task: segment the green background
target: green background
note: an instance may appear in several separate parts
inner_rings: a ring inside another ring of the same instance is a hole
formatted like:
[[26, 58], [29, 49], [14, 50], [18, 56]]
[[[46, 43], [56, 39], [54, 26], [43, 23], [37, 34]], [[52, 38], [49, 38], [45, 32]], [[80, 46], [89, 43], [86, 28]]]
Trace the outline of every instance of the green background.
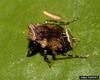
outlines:
[[[0, 0], [0, 80], [79, 80], [79, 76], [86, 75], [100, 75], [100, 35], [100, 0]], [[32, 23], [44, 22], [47, 17], [42, 14], [44, 13], [41, 13], [45, 10], [57, 14], [61, 16], [63, 21], [67, 21], [78, 17], [81, 19], [74, 23], [69, 25], [71, 31], [74, 36], [79, 38], [80, 39], [80, 43], [78, 45], [73, 51], [69, 52], [70, 53], [84, 56], [87, 55], [89, 56], [88, 59], [68, 59], [55, 61], [51, 68], [50, 69], [45, 61], [44, 63], [43, 57], [38, 54], [29, 58], [26, 57], [27, 49], [27, 36], [28, 26], [31, 22]]]

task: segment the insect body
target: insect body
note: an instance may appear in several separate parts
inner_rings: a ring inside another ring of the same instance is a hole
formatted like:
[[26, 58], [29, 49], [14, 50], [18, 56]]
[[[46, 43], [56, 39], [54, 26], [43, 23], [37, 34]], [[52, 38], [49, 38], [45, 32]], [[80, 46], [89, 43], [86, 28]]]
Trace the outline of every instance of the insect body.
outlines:
[[70, 50], [72, 50], [73, 43], [75, 39], [73, 37], [70, 32], [67, 28], [67, 26], [65, 29], [65, 25], [67, 25], [71, 23], [72, 22], [66, 22], [68, 23], [62, 22], [51, 20], [46, 21], [45, 23], [39, 24], [34, 24], [36, 25], [31, 24], [29, 25], [28, 38], [29, 43], [28, 48], [27, 58], [28, 57], [29, 57], [37, 53], [38, 52], [42, 53], [40, 54], [44, 56], [44, 60], [49, 63], [50, 63], [49, 59], [48, 59], [47, 55], [52, 55], [52, 59], [56, 59], [55, 56], [58, 55], [65, 55], [65, 53], [66, 53]]

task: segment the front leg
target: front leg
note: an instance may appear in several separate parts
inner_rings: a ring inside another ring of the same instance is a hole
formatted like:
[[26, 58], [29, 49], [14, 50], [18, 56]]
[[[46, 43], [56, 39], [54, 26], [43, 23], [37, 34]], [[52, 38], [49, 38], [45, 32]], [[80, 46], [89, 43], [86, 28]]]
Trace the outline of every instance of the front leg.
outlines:
[[40, 45], [37, 41], [36, 41], [29, 40], [28, 48], [27, 57], [30, 57], [34, 55], [39, 51]]
[[46, 63], [51, 63], [50, 59], [49, 61], [47, 50], [44, 50], [44, 61], [48, 62]]
[[28, 48], [27, 55], [25, 56], [30, 57], [34, 55], [38, 52], [37, 49], [33, 49], [33, 47], [29, 47], [31, 48]]

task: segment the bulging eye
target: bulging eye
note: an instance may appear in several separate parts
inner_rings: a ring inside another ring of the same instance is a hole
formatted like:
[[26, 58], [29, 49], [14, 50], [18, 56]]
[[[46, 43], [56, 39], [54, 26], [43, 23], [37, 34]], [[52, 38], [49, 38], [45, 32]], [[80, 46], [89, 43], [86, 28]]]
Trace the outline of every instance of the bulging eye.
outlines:
[[39, 43], [37, 41], [33, 41], [33, 46], [36, 47], [34, 46], [39, 46]]
[[33, 41], [33, 44], [37, 44], [37, 42], [35, 41]]
[[62, 47], [60, 50], [61, 51], [63, 51]]

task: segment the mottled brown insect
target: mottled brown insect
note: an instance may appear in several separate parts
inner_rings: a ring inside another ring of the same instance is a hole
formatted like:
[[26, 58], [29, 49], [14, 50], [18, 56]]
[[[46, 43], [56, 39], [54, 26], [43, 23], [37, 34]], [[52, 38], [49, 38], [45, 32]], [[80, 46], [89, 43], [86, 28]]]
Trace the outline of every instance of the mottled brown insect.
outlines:
[[52, 55], [52, 59], [56, 59], [56, 57], [54, 56], [59, 55], [65, 55], [65, 53], [66, 53], [71, 50], [72, 50], [73, 43], [75, 40], [68, 29], [66, 25], [68, 25], [72, 22], [76, 20], [74, 20], [70, 22], [64, 22], [52, 20], [48, 20], [44, 23], [40, 24], [39, 23], [37, 24], [33, 24], [35, 25], [31, 24], [29, 25], [28, 38], [29, 42], [28, 49], [27, 57], [29, 57], [37, 53], [38, 52], [40, 52], [43, 57], [44, 55], [44, 60], [49, 63], [50, 63], [50, 61], [47, 56], [48, 55]]

